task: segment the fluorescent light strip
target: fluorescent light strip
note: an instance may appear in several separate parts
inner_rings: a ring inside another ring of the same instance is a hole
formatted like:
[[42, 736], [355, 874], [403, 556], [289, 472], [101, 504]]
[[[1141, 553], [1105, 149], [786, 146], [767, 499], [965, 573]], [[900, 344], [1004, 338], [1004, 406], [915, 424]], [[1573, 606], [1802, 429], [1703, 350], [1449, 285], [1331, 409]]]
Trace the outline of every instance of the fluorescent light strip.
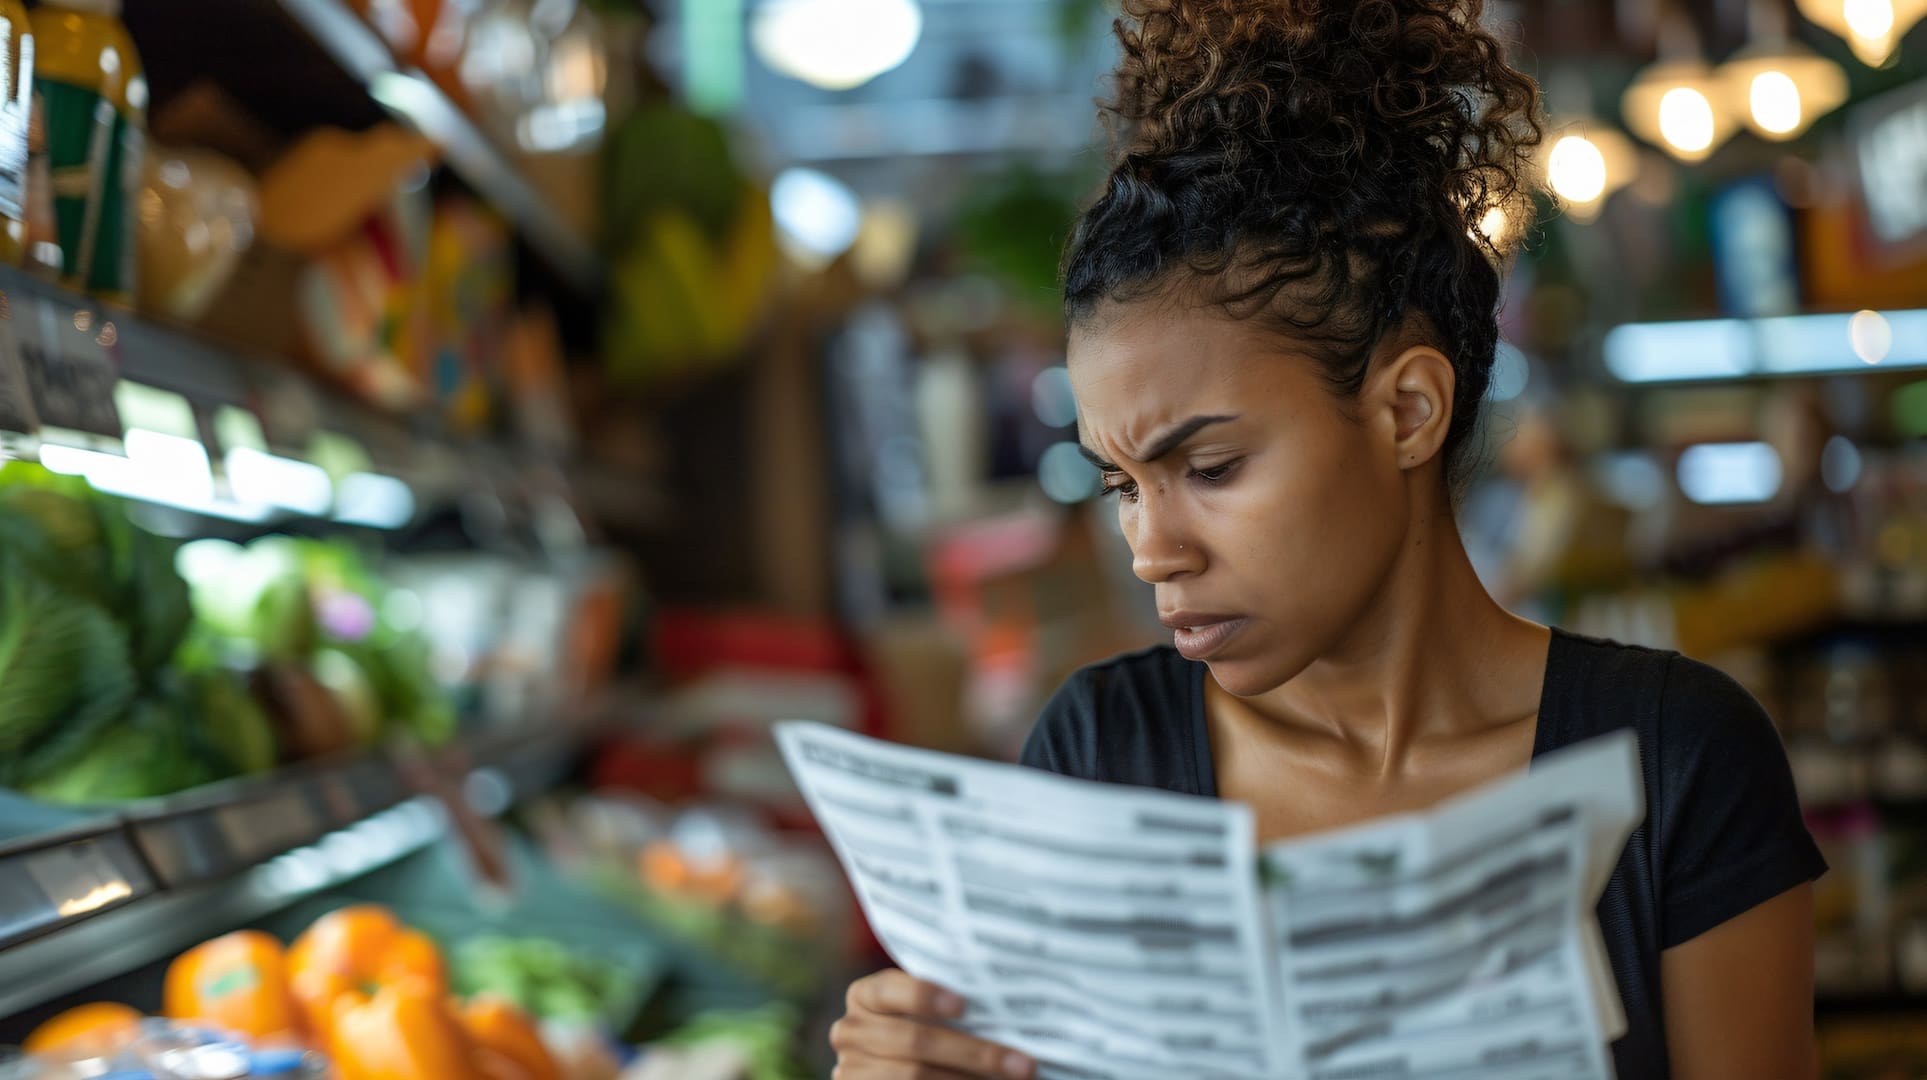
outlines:
[[1677, 479], [1681, 492], [1693, 502], [1704, 505], [1736, 505], [1766, 502], [1778, 494], [1782, 479], [1782, 466], [1777, 450], [1763, 442], [1701, 444], [1689, 447], [1682, 453], [1677, 466]]
[[54, 445], [41, 447], [41, 463], [51, 472], [81, 477], [100, 492], [223, 519], [252, 523], [267, 521], [269, 509], [262, 505], [216, 499], [210, 465], [203, 445], [197, 440], [137, 428], [126, 431], [127, 457]]
[[387, 529], [397, 529], [409, 523], [414, 517], [416, 505], [411, 489], [400, 479], [371, 473], [355, 473], [343, 478], [339, 487], [334, 518], [337, 522]]
[[332, 484], [325, 470], [312, 464], [269, 454], [249, 448], [238, 448], [229, 451], [226, 459], [228, 476], [238, 501], [275, 507], [311, 516], [326, 515], [334, 501]]
[[1927, 310], [1878, 312], [1891, 331], [1891, 346], [1872, 364], [1856, 352], [1852, 314], [1816, 314], [1749, 320], [1730, 319], [1624, 324], [1606, 333], [1603, 346], [1606, 365], [1615, 377], [1626, 383], [1680, 382], [1927, 367]]

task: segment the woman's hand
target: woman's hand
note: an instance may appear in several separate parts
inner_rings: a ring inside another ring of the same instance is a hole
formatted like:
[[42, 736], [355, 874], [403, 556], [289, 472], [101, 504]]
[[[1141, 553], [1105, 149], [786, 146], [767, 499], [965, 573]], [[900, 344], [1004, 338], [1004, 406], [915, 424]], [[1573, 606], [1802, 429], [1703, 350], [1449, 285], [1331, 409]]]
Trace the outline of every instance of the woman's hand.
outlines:
[[966, 1004], [960, 996], [893, 968], [864, 977], [849, 986], [845, 1014], [830, 1029], [830, 1041], [838, 1056], [832, 1080], [948, 1080], [952, 1078], [986, 1078], [990, 1080], [1026, 1080], [1035, 1075], [1035, 1064], [1028, 1056], [948, 1028], [944, 1022], [962, 1017]]

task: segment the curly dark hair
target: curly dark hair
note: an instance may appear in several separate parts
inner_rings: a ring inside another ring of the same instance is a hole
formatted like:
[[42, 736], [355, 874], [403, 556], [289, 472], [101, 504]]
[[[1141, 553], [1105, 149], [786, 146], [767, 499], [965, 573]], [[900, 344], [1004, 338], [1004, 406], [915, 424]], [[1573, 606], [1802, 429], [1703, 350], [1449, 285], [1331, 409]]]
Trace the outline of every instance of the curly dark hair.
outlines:
[[1504, 251], [1482, 228], [1490, 211], [1500, 209], [1515, 236], [1528, 220], [1531, 202], [1529, 155], [1545, 133], [1535, 81], [1507, 64], [1502, 43], [1481, 25], [1482, 0], [1126, 0], [1115, 30], [1123, 46], [1114, 99], [1105, 108], [1113, 133], [1114, 164], [1096, 200], [1083, 212], [1067, 247], [1062, 273], [1066, 316], [1073, 324], [1090, 318], [1102, 304], [1179, 291], [1238, 317], [1261, 317], [1316, 356], [1336, 390], [1350, 396], [1362, 386], [1375, 350], [1388, 339], [1433, 345], [1452, 360], [1458, 383], [1445, 451], [1449, 480], [1459, 485], [1494, 361]]

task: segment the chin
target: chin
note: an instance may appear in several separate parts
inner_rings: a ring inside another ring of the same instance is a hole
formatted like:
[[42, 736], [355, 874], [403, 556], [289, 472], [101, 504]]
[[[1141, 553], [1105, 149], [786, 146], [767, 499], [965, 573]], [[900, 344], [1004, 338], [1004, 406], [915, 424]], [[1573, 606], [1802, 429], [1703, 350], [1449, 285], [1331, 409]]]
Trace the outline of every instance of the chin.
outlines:
[[1253, 657], [1249, 658], [1221, 658], [1205, 661], [1215, 683], [1227, 693], [1240, 698], [1256, 697], [1276, 689], [1304, 670], [1308, 663], [1279, 664], [1275, 658]]

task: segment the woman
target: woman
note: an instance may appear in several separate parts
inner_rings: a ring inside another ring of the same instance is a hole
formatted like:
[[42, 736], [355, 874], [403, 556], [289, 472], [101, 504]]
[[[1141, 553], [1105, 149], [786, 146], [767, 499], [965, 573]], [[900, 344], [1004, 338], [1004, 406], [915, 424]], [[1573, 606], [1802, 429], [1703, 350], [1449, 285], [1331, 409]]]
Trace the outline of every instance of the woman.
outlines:
[[[1474, 458], [1476, 425], [1496, 349], [1500, 253], [1482, 229], [1494, 207], [1524, 221], [1526, 155], [1541, 141], [1534, 82], [1507, 65], [1474, 0], [1126, 0], [1118, 85], [1119, 153], [1104, 190], [1080, 220], [1064, 264], [1070, 364], [1084, 447], [1117, 497], [1122, 530], [1175, 643], [1084, 668], [1051, 700], [1024, 750], [1025, 763], [1066, 774], [1249, 802], [1265, 841], [1428, 806], [1525, 766], [1539, 754], [1623, 726], [1638, 733], [1648, 815], [1626, 848], [1598, 909], [1631, 1030], [1613, 1048], [1625, 1080], [1812, 1076], [1812, 880], [1826, 869], [1801, 820], [1783, 751], [1763, 710], [1729, 678], [1681, 656], [1576, 637], [1508, 615], [1479, 585], [1453, 525], [1453, 491]], [[1034, 1062], [946, 1027], [963, 1004], [941, 989], [889, 970], [858, 981], [832, 1034], [840, 1078], [1033, 1075]]]

